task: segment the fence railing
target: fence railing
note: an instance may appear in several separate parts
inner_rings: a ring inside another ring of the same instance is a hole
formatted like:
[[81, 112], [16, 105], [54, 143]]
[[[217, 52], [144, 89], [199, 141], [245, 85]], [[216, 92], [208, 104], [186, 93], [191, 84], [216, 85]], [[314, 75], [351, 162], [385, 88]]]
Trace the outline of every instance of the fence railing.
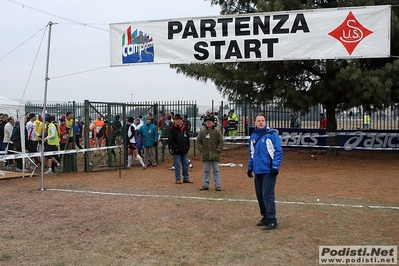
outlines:
[[[307, 113], [295, 112], [287, 108], [283, 108], [279, 106], [278, 102], [267, 104], [259, 105], [237, 102], [224, 102], [216, 103], [212, 101], [209, 106], [201, 105], [197, 105], [196, 101], [146, 101], [144, 102], [122, 103], [116, 103], [112, 104], [112, 110], [107, 110], [109, 103], [101, 102], [95, 102], [97, 111], [105, 114], [111, 122], [116, 114], [120, 114], [122, 119], [123, 106], [126, 106], [126, 115], [135, 117], [138, 116], [144, 116], [151, 112], [158, 121], [160, 115], [170, 114], [171, 112], [188, 115], [190, 121], [194, 130], [199, 130], [201, 121], [198, 118], [207, 111], [218, 112], [219, 124], [222, 124], [223, 115], [232, 110], [239, 116], [238, 135], [248, 135], [248, 127], [252, 127], [252, 117], [259, 112], [263, 112], [267, 115], [267, 119], [270, 126], [278, 128], [290, 128], [290, 115], [296, 113], [301, 121], [301, 128], [305, 128], [314, 129], [319, 127], [320, 113], [326, 113], [321, 106], [310, 107]], [[337, 111], [335, 117], [337, 124], [337, 130], [363, 129], [367, 128], [377, 130], [399, 130], [399, 110], [397, 106], [393, 106], [384, 110], [372, 111], [370, 115], [370, 120], [368, 124], [365, 118], [366, 112], [360, 108], [353, 108], [347, 111]], [[58, 119], [68, 111], [73, 112], [74, 117], [81, 116], [83, 120], [85, 115], [84, 103], [67, 102], [69, 103], [58, 103], [48, 104], [46, 108], [46, 112], [53, 115]], [[40, 104], [27, 104], [24, 110], [40, 114]], [[96, 119], [96, 111], [91, 110], [89, 115], [92, 119]], [[156, 111], [154, 106], [158, 106]]]

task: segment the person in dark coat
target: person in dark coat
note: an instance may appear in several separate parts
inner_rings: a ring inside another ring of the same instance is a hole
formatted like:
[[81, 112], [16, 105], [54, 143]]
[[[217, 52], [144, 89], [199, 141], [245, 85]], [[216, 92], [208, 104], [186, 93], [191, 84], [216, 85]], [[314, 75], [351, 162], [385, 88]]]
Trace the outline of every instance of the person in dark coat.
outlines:
[[181, 180], [180, 171], [181, 165], [183, 169], [182, 173], [183, 175], [183, 183], [194, 183], [189, 179], [188, 168], [188, 152], [190, 148], [190, 144], [189, 135], [187, 130], [182, 121], [182, 118], [180, 114], [176, 114], [174, 120], [173, 126], [168, 130], [168, 145], [170, 154], [173, 155], [174, 161], [175, 183], [178, 184], [182, 184]]
[[[16, 121], [14, 127], [14, 129], [12, 133], [11, 140], [13, 142], [15, 151], [17, 151], [17, 153], [22, 153], [22, 149], [21, 132], [21, 126], [19, 122], [20, 121]], [[23, 162], [21, 158], [16, 159], [16, 161], [17, 164], [16, 171], [21, 172], [27, 172], [27, 170], [25, 169], [23, 169]], [[25, 144], [27, 143], [28, 139], [28, 132], [26, 128], [27, 127], [23, 127], [25, 131]]]

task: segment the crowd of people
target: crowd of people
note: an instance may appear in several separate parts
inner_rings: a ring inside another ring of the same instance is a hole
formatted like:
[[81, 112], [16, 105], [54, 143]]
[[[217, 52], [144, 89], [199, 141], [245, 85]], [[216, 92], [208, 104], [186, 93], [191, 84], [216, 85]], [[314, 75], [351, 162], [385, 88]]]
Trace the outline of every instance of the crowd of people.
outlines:
[[[100, 148], [109, 144], [106, 139], [111, 138], [111, 144], [121, 144], [122, 134], [126, 131], [127, 168], [132, 167], [133, 157], [139, 162], [143, 170], [157, 165], [156, 151], [161, 137], [167, 137], [168, 150], [173, 157], [173, 164], [175, 184], [194, 183], [189, 177], [189, 159], [191, 123], [186, 115], [182, 116], [172, 112], [165, 116], [161, 111], [159, 121], [154, 121], [151, 111], [145, 117], [127, 117], [125, 123], [121, 122], [118, 114], [111, 123], [99, 113], [96, 120], [89, 119], [88, 143], [91, 148]], [[47, 114], [45, 115], [26, 112], [25, 126], [20, 125], [13, 117], [6, 114], [1, 114], [0, 135], [0, 148], [7, 154], [14, 152], [22, 152], [21, 130], [24, 130], [25, 142], [25, 148], [30, 154], [42, 150], [55, 152], [64, 149], [83, 148], [82, 137], [84, 133], [84, 124], [80, 117], [73, 118], [72, 112], [67, 112], [56, 121], [56, 116]], [[256, 128], [249, 141], [248, 177], [254, 177], [255, 189], [262, 218], [257, 225], [264, 226], [263, 230], [272, 230], [278, 226], [276, 215], [274, 195], [274, 189], [283, 154], [279, 137], [267, 124], [265, 114], [257, 114], [253, 120]], [[224, 135], [237, 136], [238, 116], [231, 110], [222, 123], [223, 128], [228, 127], [223, 133], [218, 127], [218, 113], [207, 112], [202, 118], [204, 125], [196, 137], [196, 147], [201, 154], [201, 159], [204, 168], [202, 185], [198, 190], [205, 191], [210, 189], [212, 167], [214, 191], [222, 191], [219, 164], [224, 146]], [[46, 168], [45, 174], [50, 174], [62, 167], [62, 162], [58, 155], [48, 155], [43, 162]], [[22, 164], [22, 159], [7, 159], [2, 166], [7, 170], [11, 170], [14, 163], [18, 172], [26, 171]], [[97, 152], [103, 159], [107, 148], [90, 150], [90, 166], [93, 166], [93, 159]], [[42, 163], [38, 157], [31, 157], [29, 167], [37, 167]], [[104, 160], [102, 166], [106, 166], [108, 161]], [[116, 160], [116, 155], [113, 149], [114, 162]], [[111, 136], [107, 135], [111, 132]]]
[[[108, 156], [105, 156], [108, 151], [112, 154], [114, 163], [116, 159], [116, 153], [114, 149], [105, 149], [109, 145], [117, 145], [121, 143], [123, 131], [126, 135], [127, 168], [131, 167], [134, 162], [133, 158], [140, 163], [141, 167], [145, 169], [150, 166], [154, 167], [157, 165], [156, 150], [160, 142], [160, 138], [167, 138], [172, 140], [168, 149], [177, 143], [172, 142], [176, 134], [172, 134], [178, 128], [188, 138], [198, 135], [192, 129], [191, 122], [186, 114], [182, 116], [173, 112], [165, 114], [161, 111], [157, 122], [150, 111], [146, 116], [126, 117], [126, 121], [122, 123], [119, 115], [116, 115], [111, 123], [105, 116], [98, 114], [96, 119], [89, 118], [88, 125], [88, 148], [95, 150], [87, 153], [89, 157], [89, 168], [97, 165], [101, 167], [108, 166]], [[74, 149], [84, 149], [84, 123], [79, 115], [73, 119], [73, 113], [69, 111], [59, 117], [48, 114], [42, 114], [42, 107], [39, 113], [26, 112], [25, 119], [25, 149], [27, 153], [32, 153], [44, 151], [58, 151]], [[0, 135], [0, 147], [4, 154], [22, 153], [21, 125], [11, 117], [6, 114], [1, 114]], [[208, 111], [201, 117], [202, 123], [201, 129], [207, 128], [206, 121], [212, 120], [212, 127], [219, 130], [222, 136], [237, 136], [238, 126], [238, 115], [232, 110], [225, 114], [220, 125], [218, 113]], [[26, 159], [27, 163], [23, 165], [23, 159], [7, 160], [3, 163], [4, 169], [11, 170], [14, 165], [17, 172], [27, 172], [29, 168], [33, 171], [41, 165], [40, 157], [36, 156]], [[44, 161], [45, 169], [45, 174], [50, 174], [61, 169], [63, 160], [61, 156], [46, 156]], [[188, 176], [187, 163], [188, 157], [179, 158], [175, 155], [176, 159], [173, 168], [176, 173], [176, 180], [179, 179], [177, 173], [180, 169], [176, 161], [180, 160], [183, 170], [183, 183], [187, 183]], [[96, 156], [103, 159], [94, 164]], [[248, 123], [248, 117], [243, 123]], [[44, 143], [42, 148], [42, 138]], [[126, 126], [125, 132], [123, 126]]]
[[[108, 157], [104, 154], [109, 151], [113, 157], [113, 161], [116, 162], [116, 153], [114, 149], [106, 149], [108, 145], [117, 145], [122, 144], [122, 134], [126, 131], [127, 168], [131, 167], [133, 163], [133, 157], [139, 162], [143, 169], [157, 166], [156, 150], [160, 142], [160, 137], [167, 137], [169, 130], [175, 125], [175, 114], [172, 112], [166, 115], [161, 112], [160, 119], [155, 122], [151, 112], [144, 116], [126, 117], [125, 123], [120, 122], [120, 115], [116, 115], [111, 123], [105, 116], [98, 114], [96, 120], [88, 119], [88, 148], [93, 148], [87, 153], [89, 157], [89, 167], [94, 167], [94, 157], [98, 156], [104, 159], [99, 167], [108, 166]], [[79, 115], [73, 119], [73, 112], [69, 111], [57, 118], [49, 114], [36, 113], [27, 112], [24, 118], [24, 127], [10, 115], [0, 113], [0, 147], [3, 154], [11, 154], [22, 153], [22, 142], [27, 153], [32, 153], [44, 151], [58, 151], [74, 149], [84, 149], [84, 123]], [[17, 172], [27, 172], [29, 168], [33, 171], [41, 165], [40, 156], [35, 156], [25, 159], [27, 163], [23, 165], [23, 159], [11, 159], [3, 161], [3, 169], [12, 170], [14, 165]], [[45, 174], [50, 174], [62, 168], [61, 156], [46, 156], [44, 161], [45, 169]], [[185, 132], [190, 132], [191, 124], [186, 114], [182, 120]], [[25, 141], [21, 141], [21, 129], [24, 130]], [[42, 149], [42, 138], [45, 143]]]
[[[23, 127], [14, 117], [7, 114], [0, 114], [1, 123], [0, 126], [0, 137], [1, 151], [7, 155], [20, 153], [24, 150], [22, 144], [25, 143], [24, 147], [26, 152], [29, 153], [41, 152], [43, 148], [42, 145], [42, 140], [43, 130], [45, 130], [45, 136], [43, 136], [44, 144], [44, 151], [59, 151], [62, 135], [59, 134], [60, 130], [54, 126], [55, 116], [46, 115], [44, 121], [41, 114], [38, 115], [34, 113], [27, 112], [25, 115], [24, 122], [25, 126]], [[14, 165], [17, 172], [27, 172], [29, 167], [31, 170], [35, 170], [41, 163], [39, 156], [27, 157], [27, 168], [26, 168], [24, 167], [22, 158], [5, 160], [2, 167], [6, 170], [12, 170]], [[48, 166], [45, 174], [52, 173], [55, 169], [61, 167], [60, 161], [54, 156], [46, 156], [44, 164]], [[71, 125], [73, 117], [69, 116], [61, 123], [65, 125]], [[22, 141], [21, 136], [24, 136], [24, 141]], [[64, 123], [68, 120], [68, 124]], [[21, 130], [23, 130], [23, 134], [21, 134]]]

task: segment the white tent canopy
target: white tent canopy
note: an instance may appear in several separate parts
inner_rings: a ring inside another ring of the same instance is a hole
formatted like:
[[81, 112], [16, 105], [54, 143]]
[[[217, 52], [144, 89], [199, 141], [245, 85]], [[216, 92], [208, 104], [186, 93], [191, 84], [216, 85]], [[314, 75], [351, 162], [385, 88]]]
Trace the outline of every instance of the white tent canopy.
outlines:
[[16, 101], [0, 96], [0, 113], [5, 113], [9, 115], [9, 116], [13, 116], [16, 121], [18, 117], [23, 117], [25, 113], [25, 105]]

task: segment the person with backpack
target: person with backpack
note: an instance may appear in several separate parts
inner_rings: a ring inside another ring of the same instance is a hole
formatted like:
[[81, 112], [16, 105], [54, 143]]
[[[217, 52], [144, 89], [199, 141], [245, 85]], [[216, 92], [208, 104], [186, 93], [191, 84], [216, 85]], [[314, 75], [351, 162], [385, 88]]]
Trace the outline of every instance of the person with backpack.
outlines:
[[132, 162], [133, 154], [134, 154], [136, 158], [142, 166], [143, 171], [147, 168], [144, 163], [142, 157], [138, 154], [138, 150], [136, 144], [137, 135], [137, 131], [133, 122], [134, 122], [134, 118], [132, 117], [128, 117], [127, 122], [127, 145], [128, 153], [127, 151], [128, 157], [128, 163], [127, 167], [129, 168], [132, 166]]
[[257, 224], [257, 226], [264, 226], [263, 230], [274, 230], [278, 225], [276, 217], [275, 200], [274, 192], [276, 183], [277, 176], [279, 172], [281, 163], [283, 158], [283, 152], [279, 135], [272, 129], [268, 127], [265, 113], [260, 113], [255, 116], [255, 129], [250, 138], [248, 150], [249, 150], [248, 168], [247, 175], [249, 178], [253, 178], [253, 173], [255, 174], [254, 181], [256, 194], [262, 218]]

